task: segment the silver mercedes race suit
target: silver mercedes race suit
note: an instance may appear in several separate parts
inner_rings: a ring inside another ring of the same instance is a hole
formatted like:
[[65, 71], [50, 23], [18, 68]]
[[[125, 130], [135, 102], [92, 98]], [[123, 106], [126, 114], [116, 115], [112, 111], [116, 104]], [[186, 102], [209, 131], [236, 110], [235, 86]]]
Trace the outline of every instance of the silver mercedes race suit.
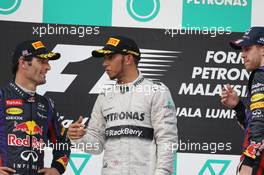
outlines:
[[104, 156], [102, 172], [103, 175], [170, 175], [173, 173], [174, 147], [177, 143], [178, 139], [177, 130], [177, 121], [174, 103], [168, 88], [165, 85], [148, 80], [140, 74], [134, 82], [128, 84], [122, 85], [117, 84], [101, 93], [98, 97], [95, 103], [88, 126], [86, 134], [83, 138], [71, 141], [76, 144], [81, 143], [88, 143], [97, 144], [96, 149], [83, 150], [89, 153], [98, 154], [104, 150]]

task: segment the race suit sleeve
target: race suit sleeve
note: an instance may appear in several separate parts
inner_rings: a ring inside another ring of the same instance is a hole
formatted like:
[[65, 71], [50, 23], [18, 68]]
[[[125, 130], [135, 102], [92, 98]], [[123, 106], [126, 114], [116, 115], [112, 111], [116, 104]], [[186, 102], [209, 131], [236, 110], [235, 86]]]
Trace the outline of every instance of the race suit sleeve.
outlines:
[[242, 129], [248, 128], [247, 127], [247, 123], [245, 111], [246, 109], [244, 103], [240, 100], [238, 104], [233, 108], [236, 112], [236, 118], [239, 125]]
[[[105, 121], [102, 112], [101, 108], [104, 97], [104, 94], [99, 94], [93, 108], [91, 115], [91, 117], [89, 121], [86, 134], [81, 138], [76, 140], [70, 140], [77, 146], [75, 147], [79, 148], [81, 147], [77, 145], [81, 145], [83, 142], [84, 144], [84, 148], [82, 145], [83, 150], [84, 151], [91, 154], [100, 154], [103, 150], [105, 139]], [[85, 146], [86, 145], [91, 145], [89, 146]]]
[[53, 144], [53, 148], [52, 155], [53, 153], [53, 158], [52, 162], [51, 167], [55, 168], [60, 172], [58, 173], [63, 174], [65, 172], [68, 162], [70, 154], [70, 141], [66, 136], [65, 128], [62, 125], [59, 121], [59, 115], [57, 111], [55, 110], [53, 101], [50, 98], [49, 101], [51, 111], [50, 111], [52, 115], [51, 122], [49, 122], [48, 131], [48, 135], [49, 141], [50, 139]]
[[166, 86], [162, 85], [156, 89], [152, 102], [151, 113], [151, 122], [154, 129], [154, 136], [157, 146], [157, 166], [155, 171], [155, 175], [170, 175], [173, 173], [174, 153], [177, 151], [172, 148], [178, 143], [177, 126], [177, 121], [175, 107], [169, 90]]
[[261, 70], [257, 70], [254, 74], [253, 77], [250, 90], [251, 94], [250, 99], [250, 104], [249, 108], [251, 112], [252, 116], [251, 122], [249, 123], [248, 138], [247, 142], [248, 140], [249, 145], [244, 151], [245, 159], [243, 164], [247, 165], [252, 166], [257, 159], [257, 158], [261, 156], [263, 148], [264, 148], [264, 74]]

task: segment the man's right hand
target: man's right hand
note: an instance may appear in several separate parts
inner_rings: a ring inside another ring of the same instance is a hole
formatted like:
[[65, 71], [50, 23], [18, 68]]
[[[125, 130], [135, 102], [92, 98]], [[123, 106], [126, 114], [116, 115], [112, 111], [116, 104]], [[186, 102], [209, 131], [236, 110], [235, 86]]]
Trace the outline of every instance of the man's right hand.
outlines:
[[84, 129], [85, 126], [86, 125], [82, 124], [83, 117], [81, 115], [78, 120], [70, 125], [67, 133], [68, 137], [72, 140], [80, 139], [81, 138], [85, 135], [86, 131], [85, 127]]
[[16, 172], [14, 169], [7, 167], [0, 167], [0, 175], [10, 175], [12, 172], [12, 174]]
[[239, 98], [236, 92], [231, 86], [232, 85], [227, 84], [226, 86], [222, 88], [222, 92], [220, 96], [221, 98], [221, 103], [225, 106], [232, 109], [239, 103]]

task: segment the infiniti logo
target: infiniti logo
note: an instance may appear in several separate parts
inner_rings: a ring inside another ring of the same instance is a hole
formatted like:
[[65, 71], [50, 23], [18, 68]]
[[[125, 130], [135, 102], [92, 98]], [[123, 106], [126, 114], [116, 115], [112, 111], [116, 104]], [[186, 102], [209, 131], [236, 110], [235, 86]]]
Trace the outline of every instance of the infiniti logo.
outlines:
[[36, 152], [31, 150], [25, 150], [27, 151], [23, 151], [21, 154], [21, 158], [26, 161], [29, 161], [30, 157], [32, 157], [33, 162], [37, 162], [38, 160], [38, 156]]
[[261, 110], [257, 109], [258, 110], [255, 110], [251, 113], [254, 115], [260, 115], [262, 113]]

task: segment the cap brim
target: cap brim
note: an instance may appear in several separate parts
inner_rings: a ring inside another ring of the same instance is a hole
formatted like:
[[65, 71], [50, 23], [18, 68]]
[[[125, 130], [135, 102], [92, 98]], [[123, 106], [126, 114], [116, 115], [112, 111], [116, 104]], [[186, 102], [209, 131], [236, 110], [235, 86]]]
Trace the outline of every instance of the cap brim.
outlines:
[[235, 43], [235, 41], [230, 41], [232, 42], [229, 42], [230, 47], [235, 50], [241, 50], [242, 49], [240, 45]]
[[229, 42], [229, 44], [231, 47], [232, 48], [235, 50], [242, 50], [242, 47], [250, 46], [253, 45], [258, 44], [253, 41], [249, 39], [244, 39], [244, 38], [242, 39], [237, 39], [239, 40]]
[[116, 52], [112, 50], [102, 49], [98, 49], [100, 50], [96, 50], [92, 51], [92, 56], [95, 57], [104, 57], [106, 55], [111, 54]]
[[59, 59], [61, 55], [59, 54], [61, 53], [47, 52], [49, 53], [45, 53], [37, 55], [36, 56], [36, 57], [42, 59], [55, 60]]

